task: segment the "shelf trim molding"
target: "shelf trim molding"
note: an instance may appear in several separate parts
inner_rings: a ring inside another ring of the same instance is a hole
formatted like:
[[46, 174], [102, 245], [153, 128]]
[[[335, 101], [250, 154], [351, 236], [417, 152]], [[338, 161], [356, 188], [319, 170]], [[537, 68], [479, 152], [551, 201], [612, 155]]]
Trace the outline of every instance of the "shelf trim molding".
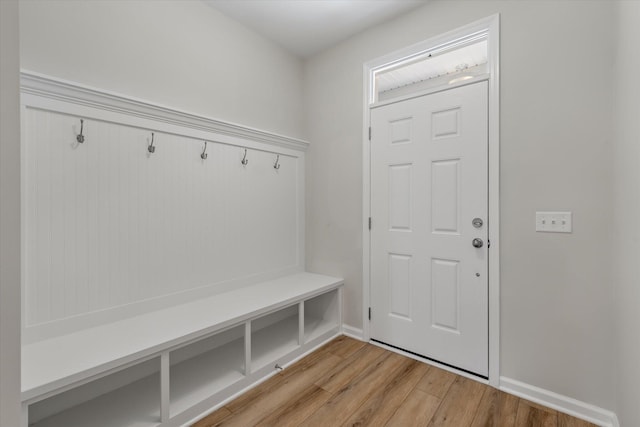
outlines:
[[303, 152], [307, 150], [309, 142], [299, 139], [238, 124], [216, 119], [193, 113], [184, 111], [113, 92], [92, 87], [23, 69], [20, 74], [20, 84], [21, 94], [28, 94], [59, 101], [140, 118], [158, 121], [166, 124], [256, 141], [274, 146]]

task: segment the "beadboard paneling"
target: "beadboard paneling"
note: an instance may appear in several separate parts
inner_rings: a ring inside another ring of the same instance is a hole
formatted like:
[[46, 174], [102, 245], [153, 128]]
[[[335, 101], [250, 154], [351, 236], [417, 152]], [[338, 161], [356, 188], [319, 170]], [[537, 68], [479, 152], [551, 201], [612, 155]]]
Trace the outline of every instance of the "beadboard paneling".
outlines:
[[301, 267], [300, 247], [303, 159], [282, 150], [279, 170], [272, 168], [277, 154], [249, 147], [246, 167], [240, 163], [245, 149], [239, 145], [208, 142], [206, 161], [200, 158], [204, 142], [190, 136], [155, 131], [155, 154], [148, 153], [151, 130], [86, 117], [84, 124], [85, 143], [77, 144], [75, 137], [80, 128], [80, 117], [27, 106], [23, 120], [24, 208], [25, 273], [24, 286], [24, 322], [27, 330], [75, 317], [80, 320], [85, 316], [160, 298], [170, 301], [173, 297], [195, 289], [215, 289], [218, 285]]

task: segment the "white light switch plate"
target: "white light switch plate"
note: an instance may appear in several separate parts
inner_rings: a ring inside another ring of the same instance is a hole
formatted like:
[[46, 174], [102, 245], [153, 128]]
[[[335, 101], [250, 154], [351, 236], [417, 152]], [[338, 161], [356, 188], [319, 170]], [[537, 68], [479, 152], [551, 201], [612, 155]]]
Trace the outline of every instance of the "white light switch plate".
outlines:
[[570, 233], [572, 232], [572, 212], [536, 212], [536, 232], [543, 232]]

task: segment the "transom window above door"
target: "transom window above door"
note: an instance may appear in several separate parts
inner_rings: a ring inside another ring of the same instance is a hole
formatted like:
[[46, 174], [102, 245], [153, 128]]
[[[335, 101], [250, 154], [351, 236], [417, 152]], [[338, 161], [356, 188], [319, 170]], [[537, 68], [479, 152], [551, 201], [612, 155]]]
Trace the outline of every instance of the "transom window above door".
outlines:
[[488, 74], [488, 48], [487, 33], [483, 31], [433, 48], [385, 65], [374, 71], [374, 86], [371, 103], [388, 100], [397, 97], [443, 85], [451, 85], [483, 75]]

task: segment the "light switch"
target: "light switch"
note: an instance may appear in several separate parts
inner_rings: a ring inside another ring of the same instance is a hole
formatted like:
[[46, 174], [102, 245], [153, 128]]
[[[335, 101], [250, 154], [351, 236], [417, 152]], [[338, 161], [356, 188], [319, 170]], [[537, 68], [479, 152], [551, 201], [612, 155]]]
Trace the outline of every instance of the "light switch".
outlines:
[[536, 232], [543, 232], [570, 233], [572, 232], [572, 212], [536, 212]]

